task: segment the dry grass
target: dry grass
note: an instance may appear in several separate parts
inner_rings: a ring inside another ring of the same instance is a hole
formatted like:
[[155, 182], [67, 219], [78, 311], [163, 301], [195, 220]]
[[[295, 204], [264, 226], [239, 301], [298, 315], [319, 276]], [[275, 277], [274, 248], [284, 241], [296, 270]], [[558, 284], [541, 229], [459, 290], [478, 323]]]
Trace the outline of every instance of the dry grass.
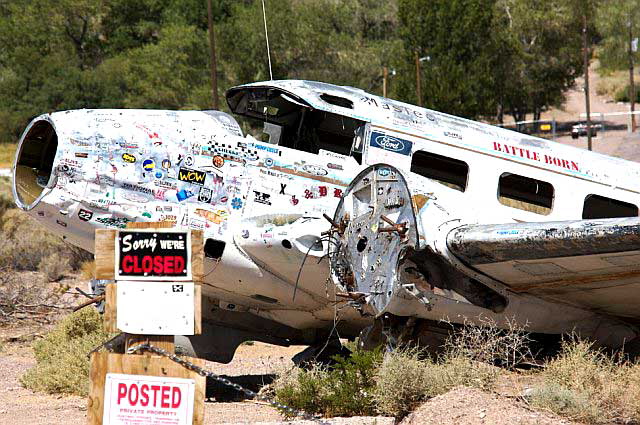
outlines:
[[4, 143], [0, 143], [0, 168], [11, 168], [14, 159], [15, 151], [17, 147], [17, 144]]
[[544, 371], [539, 374], [543, 382], [535, 388], [530, 397], [531, 406], [551, 411], [578, 421], [596, 424], [618, 422], [640, 422], [640, 365], [626, 361], [618, 356], [612, 356], [593, 348], [592, 344], [576, 337], [571, 337], [563, 342], [561, 353], [554, 359], [548, 362]]
[[88, 393], [89, 375], [89, 363], [87, 354], [94, 348], [107, 340], [109, 336], [103, 329], [102, 317], [92, 308], [85, 308], [64, 318], [45, 338], [36, 342], [33, 346], [37, 364], [23, 375], [19, 381], [27, 388], [52, 394], [75, 394], [84, 396]]
[[85, 280], [89, 280], [94, 279], [95, 275], [95, 261], [93, 260], [87, 260], [89, 261], [84, 261], [80, 266], [80, 272], [81, 278]]
[[410, 347], [396, 350], [381, 356], [374, 352], [355, 350], [350, 358], [341, 360], [336, 367], [329, 369], [317, 366], [308, 371], [287, 372], [279, 375], [272, 387], [278, 401], [296, 408], [326, 416], [345, 415], [369, 415], [382, 414], [401, 418], [410, 412], [422, 401], [444, 393], [458, 386], [468, 386], [487, 390], [492, 388], [502, 371], [492, 364], [497, 363], [511, 367], [519, 362], [528, 351], [527, 344], [529, 340], [523, 329], [515, 326], [505, 331], [496, 328], [492, 322], [485, 321], [483, 326], [466, 326], [454, 333], [446, 344], [444, 353], [438, 360], [428, 357], [418, 350]]
[[9, 209], [0, 218], [0, 238], [3, 242], [0, 246], [0, 267], [8, 267], [18, 270], [26, 270], [33, 271], [38, 270], [40, 265], [47, 266], [47, 270], [43, 270], [47, 275], [52, 268], [51, 264], [57, 259], [63, 266], [66, 262], [74, 270], [78, 269], [83, 262], [91, 259], [91, 255], [85, 251], [65, 243], [61, 238], [48, 232], [38, 223], [22, 211], [15, 209]]
[[628, 71], [615, 71], [606, 73], [600, 74], [600, 78], [596, 86], [596, 93], [601, 96], [604, 96], [610, 99], [615, 99], [615, 94], [624, 89], [629, 82], [629, 76]]
[[51, 253], [40, 261], [38, 266], [38, 270], [43, 273], [49, 282], [59, 282], [71, 269], [69, 259], [64, 257], [61, 258], [57, 253]]
[[35, 279], [26, 285], [22, 276], [20, 276], [8, 269], [0, 269], [0, 325], [18, 322], [29, 322], [50, 323], [54, 312], [61, 309], [58, 305], [61, 293], [53, 291], [48, 283], [41, 279]]

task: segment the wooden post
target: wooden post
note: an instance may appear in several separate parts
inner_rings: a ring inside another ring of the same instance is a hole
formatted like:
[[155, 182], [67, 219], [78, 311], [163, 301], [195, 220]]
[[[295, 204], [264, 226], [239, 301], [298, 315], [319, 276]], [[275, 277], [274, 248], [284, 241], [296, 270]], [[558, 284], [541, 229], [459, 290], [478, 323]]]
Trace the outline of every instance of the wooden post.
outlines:
[[387, 95], [387, 87], [388, 73], [388, 69], [385, 65], [385, 67], [383, 67], [383, 97], [386, 97]]
[[418, 50], [416, 50], [415, 52], [415, 56], [416, 78], [416, 88], [417, 104], [418, 106], [422, 106], [421, 88], [421, 70], [419, 54]]
[[[195, 382], [195, 390], [193, 410], [193, 425], [203, 425], [204, 417], [205, 378], [168, 359], [151, 353], [121, 354], [103, 353], [93, 353], [91, 360], [91, 383], [88, 404], [88, 425], [102, 425], [106, 406], [111, 406], [105, 398], [105, 386], [107, 382], [107, 376], [115, 377], [122, 376], [111, 374], [140, 375], [140, 382], [165, 376], [172, 383], [171, 378], [184, 378]], [[116, 261], [117, 231], [108, 229], [96, 229], [95, 245], [96, 278], [112, 280], [116, 277]], [[202, 333], [201, 318], [201, 285], [204, 275], [203, 231], [190, 230], [191, 245], [189, 249], [191, 262], [191, 277], [194, 283], [194, 334]], [[125, 333], [125, 349], [145, 342], [171, 353], [175, 352], [174, 335], [145, 335]], [[106, 285], [104, 323], [105, 329], [109, 332], [118, 332], [117, 321], [117, 284], [113, 283]], [[173, 223], [163, 222], [161, 223], [129, 223], [126, 230], [151, 229], [160, 231], [173, 227]], [[205, 363], [199, 359], [187, 358], [187, 360], [202, 367]], [[150, 280], [149, 285], [158, 284]]]
[[585, 80], [584, 89], [585, 96], [586, 116], [587, 135], [588, 145], [588, 150], [591, 151], [592, 147], [591, 121], [590, 114], [589, 75], [589, 50], [587, 32], [587, 20], [586, 9], [583, 16], [583, 33], [584, 67], [584, 76]]

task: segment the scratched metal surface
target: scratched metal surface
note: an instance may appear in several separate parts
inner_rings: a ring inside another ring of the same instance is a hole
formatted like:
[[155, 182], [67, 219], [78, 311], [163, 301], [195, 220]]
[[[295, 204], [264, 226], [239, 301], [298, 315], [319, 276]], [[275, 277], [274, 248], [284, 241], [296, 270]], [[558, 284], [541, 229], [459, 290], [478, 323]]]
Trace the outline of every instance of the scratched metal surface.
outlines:
[[447, 238], [448, 247], [456, 256], [471, 265], [475, 265], [517, 260], [529, 260], [632, 251], [640, 250], [640, 217], [536, 223], [514, 223], [494, 225], [465, 225], [451, 231]]

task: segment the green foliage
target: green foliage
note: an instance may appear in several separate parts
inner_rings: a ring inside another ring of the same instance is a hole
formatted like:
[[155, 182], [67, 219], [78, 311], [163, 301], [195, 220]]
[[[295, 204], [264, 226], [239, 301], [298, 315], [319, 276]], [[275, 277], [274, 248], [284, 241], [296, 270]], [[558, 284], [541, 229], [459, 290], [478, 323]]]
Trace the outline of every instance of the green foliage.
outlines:
[[547, 363], [546, 367], [539, 375], [541, 383], [534, 388], [530, 398], [531, 404], [536, 407], [550, 410], [556, 413], [582, 422], [591, 423], [632, 422], [640, 420], [640, 364], [631, 363], [618, 356], [609, 355], [600, 350], [594, 348], [592, 344], [576, 337], [572, 337], [564, 341], [559, 355]]
[[[627, 85], [624, 87], [619, 89], [615, 92], [614, 99], [617, 102], [629, 102], [630, 97], [629, 96], [630, 92], [629, 85]], [[640, 91], [639, 89], [640, 87], [636, 87], [635, 92], [635, 102], [640, 102]]]
[[428, 107], [456, 115], [471, 117], [482, 115], [492, 115], [496, 105], [495, 98], [492, 94], [496, 89], [497, 82], [493, 77], [493, 71], [502, 59], [498, 54], [498, 40], [494, 37], [495, 17], [493, 12], [494, 0], [399, 0], [400, 33], [405, 44], [405, 58], [402, 69], [401, 96], [415, 101], [415, 51], [421, 57], [429, 58], [422, 64], [422, 102]]
[[45, 338], [34, 343], [33, 347], [37, 364], [23, 375], [19, 381], [27, 388], [52, 394], [74, 394], [84, 396], [88, 393], [89, 375], [89, 362], [87, 355], [92, 349], [108, 339], [108, 334], [103, 331], [102, 317], [92, 308], [85, 308], [64, 318]]
[[631, 40], [640, 36], [640, 27], [638, 23], [640, 20], [640, 3], [635, 0], [604, 0], [598, 11], [598, 29], [603, 37], [600, 50], [599, 59], [604, 69], [614, 70], [619, 69], [628, 69], [630, 65], [630, 58], [636, 63], [639, 57], [639, 52], [629, 54]]
[[372, 415], [381, 414], [400, 418], [413, 410], [420, 402], [448, 391], [458, 386], [470, 386], [487, 390], [492, 387], [499, 373], [496, 368], [450, 352], [437, 361], [423, 357], [419, 351], [409, 348], [387, 353], [383, 357], [379, 351], [368, 351], [357, 350], [347, 359], [340, 359], [335, 367], [329, 369], [317, 366], [307, 371], [298, 370], [280, 375], [273, 385], [277, 400], [287, 405], [313, 413], [319, 413], [325, 416]]
[[374, 414], [375, 410], [372, 393], [375, 384], [374, 379], [376, 368], [381, 359], [380, 351], [371, 351], [357, 350], [349, 358], [335, 357], [337, 363], [330, 369], [323, 368], [318, 366], [308, 371], [299, 371], [292, 380], [290, 375], [285, 380], [275, 384], [275, 393], [278, 401], [295, 408], [301, 409], [313, 414], [320, 413], [326, 416], [340, 416], [369, 415]]

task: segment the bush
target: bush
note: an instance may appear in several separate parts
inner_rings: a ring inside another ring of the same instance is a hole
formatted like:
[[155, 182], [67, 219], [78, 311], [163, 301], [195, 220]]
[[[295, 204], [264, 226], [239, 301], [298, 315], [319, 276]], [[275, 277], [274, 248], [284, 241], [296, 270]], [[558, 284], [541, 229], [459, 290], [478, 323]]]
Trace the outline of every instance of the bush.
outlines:
[[0, 325], [5, 324], [13, 323], [19, 320], [23, 321], [25, 320], [43, 323], [48, 323], [58, 310], [54, 305], [58, 303], [61, 294], [54, 292], [49, 284], [42, 279], [28, 279], [27, 283], [23, 277], [6, 268], [0, 268], [0, 310], [2, 310], [2, 314], [0, 314]]
[[88, 392], [89, 376], [89, 362], [87, 355], [91, 350], [108, 339], [108, 334], [104, 332], [102, 318], [94, 308], [85, 308], [64, 318], [47, 336], [33, 345], [37, 364], [23, 375], [20, 380], [23, 386], [35, 391], [40, 391], [52, 394], [74, 394], [82, 396], [86, 396]]
[[[379, 350], [371, 351], [357, 350], [352, 353], [350, 357], [346, 359], [338, 356], [334, 357], [337, 363], [330, 369], [317, 365], [306, 371], [299, 370], [294, 374], [281, 375], [273, 384], [273, 390], [278, 401], [286, 405], [314, 414], [320, 413], [326, 416], [339, 416], [370, 415], [375, 414], [375, 407], [372, 394], [375, 383], [374, 379], [376, 367], [382, 358]], [[290, 416], [285, 410], [285, 415]]]
[[49, 282], [56, 282], [62, 279], [66, 273], [68, 273], [71, 269], [68, 258], [60, 258], [58, 254], [53, 253], [45, 257], [41, 260], [38, 266], [38, 270], [44, 274]]
[[480, 316], [474, 325], [465, 323], [462, 327], [455, 329], [445, 342], [445, 351], [447, 356], [451, 358], [461, 358], [489, 364], [496, 364], [509, 369], [513, 369], [519, 364], [533, 357], [530, 348], [531, 339], [524, 326], [518, 324], [514, 318], [506, 318], [506, 328], [502, 329], [497, 326], [494, 320]]
[[[348, 359], [338, 358], [338, 364], [331, 369], [316, 366], [308, 371], [287, 372], [279, 375], [271, 386], [278, 401], [289, 406], [315, 414], [319, 413], [325, 416], [360, 415], [384, 414], [400, 418], [413, 410], [420, 402], [460, 386], [470, 386], [486, 390], [491, 388], [499, 375], [500, 370], [494, 366], [477, 361], [477, 350], [484, 353], [493, 352], [491, 348], [478, 345], [480, 340], [473, 338], [474, 344], [467, 339], [471, 334], [475, 337], [479, 334], [460, 332], [453, 336], [444, 355], [436, 360], [424, 356], [416, 348], [404, 348], [382, 355], [377, 351], [354, 350]], [[463, 350], [459, 348], [474, 346], [474, 350]], [[495, 344], [487, 338], [484, 338], [485, 344]]]
[[61, 259], [65, 259], [74, 270], [78, 268], [82, 262], [91, 258], [91, 254], [79, 248], [74, 247], [66, 243], [59, 237], [50, 233], [42, 226], [22, 211], [17, 209], [9, 209], [0, 219], [0, 240], [4, 241], [0, 248], [0, 267], [7, 266], [19, 270], [36, 271], [43, 260], [52, 255], [56, 255]]
[[[629, 94], [629, 86], [628, 84], [623, 87], [618, 89], [615, 93], [614, 100], [617, 102], [629, 102], [630, 99]], [[635, 90], [636, 99], [635, 101], [636, 103], [640, 102], [640, 86], [636, 85]]]
[[629, 363], [615, 356], [608, 355], [600, 350], [594, 349], [592, 344], [574, 336], [564, 341], [559, 355], [550, 361], [541, 375], [542, 383], [534, 389], [531, 395], [531, 404], [577, 420], [589, 423], [610, 423], [621, 418], [630, 418], [636, 421], [640, 419], [638, 397], [640, 393], [640, 366]]

